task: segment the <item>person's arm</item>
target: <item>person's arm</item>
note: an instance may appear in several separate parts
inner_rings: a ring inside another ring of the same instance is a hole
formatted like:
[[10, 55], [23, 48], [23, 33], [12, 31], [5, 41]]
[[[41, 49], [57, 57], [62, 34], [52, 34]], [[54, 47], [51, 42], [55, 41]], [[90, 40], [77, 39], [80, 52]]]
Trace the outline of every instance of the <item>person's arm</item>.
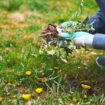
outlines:
[[91, 33], [83, 32], [76, 32], [72, 34], [68, 33], [60, 33], [59, 32], [58, 37], [64, 39], [68, 39], [73, 38], [74, 40], [74, 44], [77, 46], [91, 46], [96, 49], [105, 50], [105, 34], [96, 33], [95, 35], [89, 34]]
[[96, 36], [93, 37], [93, 43], [92, 44], [93, 48], [103, 50], [105, 50], [105, 34], [102, 34], [98, 33], [94, 35]]
[[105, 33], [105, 0], [96, 0], [97, 3], [100, 9], [97, 13], [88, 20], [87, 24], [89, 24], [93, 22], [94, 22], [93, 25], [93, 26], [95, 29], [95, 33]]
[[95, 35], [91, 35], [91, 34], [86, 35], [74, 38], [74, 42], [76, 46], [91, 46], [96, 49], [105, 50], [105, 34], [96, 33]]
[[105, 19], [105, 0], [96, 0], [97, 3], [100, 9], [101, 10], [104, 17], [104, 21]]
[[95, 33], [105, 33], [105, 19], [104, 21], [105, 17], [103, 15], [101, 10], [99, 10], [96, 14], [91, 17], [90, 18], [87, 23], [87, 24], [91, 24], [93, 21], [93, 27], [95, 30], [94, 34]]

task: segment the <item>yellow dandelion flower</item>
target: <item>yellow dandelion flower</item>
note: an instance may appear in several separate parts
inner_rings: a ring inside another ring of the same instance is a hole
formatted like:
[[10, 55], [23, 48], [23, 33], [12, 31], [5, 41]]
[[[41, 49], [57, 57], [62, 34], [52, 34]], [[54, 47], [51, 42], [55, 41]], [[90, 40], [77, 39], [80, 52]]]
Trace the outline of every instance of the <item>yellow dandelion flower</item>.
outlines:
[[44, 83], [45, 83], [49, 80], [45, 77], [41, 78], [39, 78], [38, 81]]
[[3, 98], [1, 96], [0, 98], [0, 102], [2, 102]]
[[28, 76], [32, 75], [31, 74], [31, 71], [29, 70], [28, 70], [24, 73]]
[[37, 88], [36, 87], [35, 92], [39, 94], [43, 92], [43, 88]]
[[31, 94], [23, 94], [22, 96], [22, 100], [23, 98], [26, 102], [27, 101], [31, 99]]
[[91, 86], [83, 84], [81, 84], [81, 86], [82, 88], [87, 90], [91, 88]]

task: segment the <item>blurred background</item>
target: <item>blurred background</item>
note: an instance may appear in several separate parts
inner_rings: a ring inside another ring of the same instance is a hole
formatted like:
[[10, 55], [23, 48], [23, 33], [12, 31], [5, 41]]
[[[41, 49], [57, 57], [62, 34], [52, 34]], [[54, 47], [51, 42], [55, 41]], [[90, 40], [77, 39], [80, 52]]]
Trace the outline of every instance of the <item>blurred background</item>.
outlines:
[[[14, 23], [22, 23], [23, 27], [21, 28], [24, 28], [28, 26], [31, 26], [31, 32], [35, 32], [37, 35], [40, 31], [46, 24], [51, 23], [58, 24], [65, 21], [72, 20], [80, 20], [87, 18], [85, 17], [90, 17], [92, 15], [96, 12], [98, 8], [96, 2], [95, 4], [95, 0], [84, 0], [84, 2], [82, 5], [81, 2], [83, 0], [0, 0], [0, 25], [3, 24], [13, 24], [17, 25]], [[82, 10], [82, 12], [80, 12], [80, 7]], [[30, 27], [27, 28], [30, 30]], [[83, 5], [82, 7], [80, 6]]]

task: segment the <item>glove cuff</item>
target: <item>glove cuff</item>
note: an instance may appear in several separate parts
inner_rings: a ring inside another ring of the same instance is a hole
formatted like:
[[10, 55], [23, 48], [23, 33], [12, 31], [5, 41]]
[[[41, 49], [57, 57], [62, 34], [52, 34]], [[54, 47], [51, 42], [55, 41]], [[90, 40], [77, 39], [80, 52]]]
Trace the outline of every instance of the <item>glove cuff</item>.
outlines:
[[94, 35], [93, 35], [90, 34], [86, 35], [79, 37], [74, 38], [74, 41], [75, 45], [80, 46], [84, 46], [89, 45], [87, 46], [92, 46], [93, 42], [93, 39]]

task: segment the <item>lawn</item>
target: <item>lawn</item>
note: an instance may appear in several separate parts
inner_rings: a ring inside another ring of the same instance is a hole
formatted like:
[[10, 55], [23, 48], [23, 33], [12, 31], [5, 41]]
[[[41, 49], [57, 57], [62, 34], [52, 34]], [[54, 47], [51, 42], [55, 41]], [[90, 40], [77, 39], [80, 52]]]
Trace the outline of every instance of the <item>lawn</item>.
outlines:
[[105, 103], [104, 89], [105, 85], [105, 72], [96, 66], [95, 62], [96, 56], [102, 56], [105, 54], [104, 51], [100, 51], [89, 48], [82, 48], [73, 50], [72, 54], [66, 55], [64, 50], [60, 48], [60, 54], [56, 47], [52, 46], [43, 49], [42, 40], [40, 34], [45, 27], [50, 23], [56, 24], [58, 25], [63, 22], [71, 20], [74, 21], [84, 20], [84, 19], [93, 15], [98, 9], [98, 7], [94, 0], [85, 0], [81, 12], [81, 0], [0, 0], [0, 105], [104, 105]]

